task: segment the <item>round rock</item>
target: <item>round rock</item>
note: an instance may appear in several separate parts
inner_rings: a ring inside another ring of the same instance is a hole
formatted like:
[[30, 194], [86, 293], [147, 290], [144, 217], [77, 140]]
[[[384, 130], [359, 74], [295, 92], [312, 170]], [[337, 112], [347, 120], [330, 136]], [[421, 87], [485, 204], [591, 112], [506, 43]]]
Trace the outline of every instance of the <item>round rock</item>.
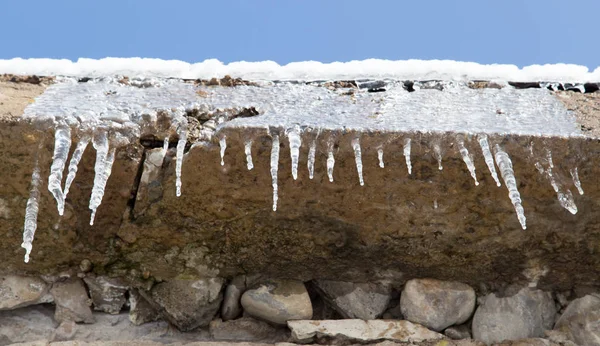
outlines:
[[311, 319], [313, 312], [309, 295], [303, 283], [299, 281], [289, 280], [269, 280], [256, 288], [248, 290], [242, 295], [241, 302], [242, 306], [247, 313], [255, 317], [277, 324], [285, 325], [288, 320], [296, 320]]
[[435, 331], [441, 331], [450, 326], [464, 323], [469, 319], [475, 309], [476, 297], [474, 290], [469, 286], [463, 283], [457, 282], [442, 281], [431, 279], [414, 279], [407, 282], [401, 295], [400, 303], [401, 311], [405, 318], [412, 322], [421, 324]]

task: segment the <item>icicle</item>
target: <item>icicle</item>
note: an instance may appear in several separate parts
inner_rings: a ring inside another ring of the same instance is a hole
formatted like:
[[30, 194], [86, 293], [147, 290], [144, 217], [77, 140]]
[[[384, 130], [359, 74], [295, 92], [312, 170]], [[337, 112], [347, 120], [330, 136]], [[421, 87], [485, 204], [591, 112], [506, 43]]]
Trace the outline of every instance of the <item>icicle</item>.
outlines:
[[186, 130], [179, 130], [178, 133], [179, 138], [176, 149], [176, 195], [177, 197], [181, 196], [181, 189], [182, 185], [181, 178], [182, 164], [185, 146], [187, 141], [187, 134]]
[[299, 154], [299, 150], [301, 146], [301, 142], [300, 131], [299, 126], [296, 126], [287, 130], [287, 134], [289, 142], [290, 148], [291, 166], [293, 179], [296, 181], [297, 177]]
[[53, 159], [48, 180], [48, 189], [54, 197], [57, 203], [58, 213], [62, 216], [64, 212], [64, 198], [62, 184], [63, 173], [71, 145], [71, 129], [67, 126], [61, 126], [55, 130], [55, 139]]
[[404, 154], [406, 162], [408, 173], [410, 175], [412, 171], [411, 158], [410, 159], [411, 149], [411, 140], [410, 138], [406, 138], [404, 142]]
[[496, 183], [499, 188], [501, 185], [495, 168], [493, 155], [490, 150], [488, 139], [486, 135], [480, 135], [478, 140], [484, 157], [485, 162], [490, 172], [492, 177]]
[[576, 166], [575, 168], [570, 170], [570, 173], [572, 177], [574, 185], [575, 185], [580, 195], [584, 195], [584, 191], [582, 188], [582, 187], [578, 174], [578, 169]]
[[273, 194], [273, 211], [277, 211], [278, 191], [278, 185], [277, 178], [278, 174], [279, 156], [280, 149], [279, 138], [278, 134], [273, 136], [271, 154], [270, 169], [272, 178]]
[[468, 150], [465, 146], [463, 141], [459, 139], [458, 144], [460, 153], [469, 171], [475, 182], [475, 185], [478, 186], [479, 184], [476, 175], [475, 167], [472, 160], [471, 156], [469, 154]]
[[333, 152], [333, 148], [331, 145], [328, 151], [327, 166], [327, 172], [330, 183], [334, 181], [333, 176], [333, 172], [335, 161]]
[[380, 168], [384, 168], [383, 154], [384, 154], [382, 146], [381, 148], [380, 146], [377, 150], [379, 165]]
[[244, 150], [245, 152], [247, 163], [247, 168], [248, 170], [252, 170], [254, 166], [253, 165], [252, 154], [251, 149], [252, 145], [252, 141], [250, 140], [245, 142]]
[[438, 164], [438, 168], [439, 170], [443, 170], [442, 161], [442, 155], [440, 145], [436, 144], [434, 146], [434, 151], [437, 157]]
[[40, 168], [37, 153], [36, 156], [32, 178], [29, 198], [26, 206], [24, 226], [23, 237], [23, 242], [20, 246], [26, 250], [23, 262], [28, 263], [32, 249], [32, 244], [37, 227], [37, 220], [39, 208], [38, 204], [39, 200], [39, 188], [41, 183]]
[[166, 156], [168, 149], [169, 143], [169, 139], [170, 138], [166, 137], [163, 142], [162, 154], [163, 158]]
[[359, 182], [361, 186], [364, 186], [364, 182], [362, 169], [363, 167], [361, 153], [360, 141], [359, 138], [356, 138], [352, 140], [352, 147], [354, 151], [357, 171], [358, 172]]
[[308, 164], [309, 178], [309, 179], [313, 179], [314, 177], [314, 170], [316, 151], [316, 140], [313, 140], [309, 146], [308, 161], [307, 166]]
[[78, 169], [78, 165], [91, 139], [90, 136], [85, 135], [78, 143], [72, 155], [68, 168], [68, 173], [65, 184], [63, 195], [66, 200], [70, 187], [76, 176]]
[[224, 135], [219, 139], [220, 149], [221, 164], [223, 167], [224, 163], [224, 157], [227, 146], [226, 141], [226, 136]]
[[521, 203], [520, 193], [518, 192], [516, 180], [511, 160], [508, 154], [502, 150], [498, 144], [495, 145], [495, 159], [505, 184], [509, 192], [509, 197], [515, 209], [519, 221], [523, 229], [526, 230], [526, 218], [524, 214], [524, 210]]
[[106, 132], [102, 132], [96, 135], [92, 142], [96, 151], [95, 176], [89, 204], [89, 209], [92, 211], [90, 221], [90, 225], [93, 225], [96, 212], [102, 201], [106, 185], [111, 173], [115, 157], [115, 152], [116, 148], [109, 150], [109, 143]]
[[434, 209], [438, 209], [438, 204], [437, 199], [434, 199]]
[[575, 214], [579, 211], [575, 203], [574, 198], [570, 190], [568, 190], [565, 192], [561, 191], [561, 187], [558, 183], [553, 173], [554, 165], [552, 159], [551, 152], [547, 149], [547, 158], [549, 167], [546, 171], [547, 176], [550, 181], [552, 187], [557, 195], [557, 198], [561, 206], [570, 212], [570, 213]]

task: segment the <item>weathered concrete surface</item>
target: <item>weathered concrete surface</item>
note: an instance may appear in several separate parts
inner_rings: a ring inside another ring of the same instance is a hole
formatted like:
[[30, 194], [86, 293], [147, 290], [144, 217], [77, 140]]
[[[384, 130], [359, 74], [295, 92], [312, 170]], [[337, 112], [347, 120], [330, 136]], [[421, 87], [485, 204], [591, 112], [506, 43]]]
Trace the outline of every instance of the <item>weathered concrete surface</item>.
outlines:
[[[490, 176], [475, 138], [467, 138], [466, 146], [473, 155], [480, 186], [475, 186], [456, 148], [454, 135], [411, 134], [413, 175], [407, 175], [402, 148], [404, 134], [364, 133], [361, 138], [366, 186], [360, 188], [350, 142], [355, 133], [336, 133], [334, 183], [328, 183], [325, 165], [328, 133], [320, 134], [314, 180], [309, 180], [306, 168], [309, 137], [304, 138], [299, 165], [299, 178], [295, 182], [290, 175], [289, 143], [282, 136], [279, 166], [279, 203], [277, 212], [271, 212], [272, 192], [269, 164], [271, 138], [261, 129], [252, 146], [255, 170], [247, 171], [243, 146], [247, 134], [229, 130], [225, 166], [220, 166], [218, 143], [192, 146], [184, 160], [182, 197], [175, 197], [174, 150], [170, 152], [158, 175], [160, 192], [139, 211], [131, 212], [143, 150], [137, 143], [120, 149], [94, 226], [89, 226], [89, 200], [93, 179], [94, 150], [88, 147], [67, 200], [65, 215], [60, 221], [46, 185], [53, 147], [52, 132], [37, 133], [31, 124], [5, 117], [0, 120], [0, 232], [0, 273], [56, 273], [88, 258], [97, 274], [125, 275], [139, 282], [184, 277], [232, 277], [239, 274], [262, 273], [269, 276], [305, 280], [317, 278], [355, 282], [385, 279], [402, 282], [411, 277], [432, 277], [444, 280], [459, 280], [480, 289], [481, 284], [493, 289], [512, 282], [535, 282], [542, 288], [568, 289], [577, 284], [598, 285], [596, 273], [600, 270], [600, 223], [597, 218], [600, 212], [600, 142], [596, 139], [533, 138], [522, 136], [490, 136], [490, 143], [500, 143], [511, 156], [527, 219], [527, 231], [521, 230], [505, 186], [497, 188]], [[35, 153], [44, 134], [46, 138], [40, 152], [41, 176], [45, 179], [41, 189], [40, 212], [31, 263], [23, 264], [21, 244], [24, 214]], [[547, 178], [539, 174], [528, 151], [533, 140], [534, 158], [545, 158], [545, 148], [550, 148], [560, 181], [573, 192], [579, 212], [574, 216], [561, 207]], [[569, 170], [577, 165], [585, 196], [578, 195], [571, 181]], [[431, 140], [439, 140], [444, 153], [443, 170], [439, 171]], [[376, 147], [384, 143], [385, 169], [378, 168]]]

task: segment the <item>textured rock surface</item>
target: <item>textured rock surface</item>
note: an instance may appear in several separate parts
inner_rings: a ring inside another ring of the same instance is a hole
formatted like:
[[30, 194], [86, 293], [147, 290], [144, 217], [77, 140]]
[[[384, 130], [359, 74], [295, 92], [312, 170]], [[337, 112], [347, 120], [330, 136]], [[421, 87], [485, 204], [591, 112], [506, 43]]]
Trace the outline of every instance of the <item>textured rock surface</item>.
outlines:
[[140, 325], [146, 323], [155, 321], [160, 319], [160, 315], [156, 309], [135, 289], [129, 291], [129, 320], [135, 325]]
[[151, 297], [162, 316], [173, 324], [182, 331], [189, 331], [202, 326], [207, 326], [219, 310], [220, 305], [222, 301], [222, 288], [225, 280], [218, 278], [209, 278], [211, 279], [189, 280], [174, 280], [158, 284], [153, 287], [151, 293]]
[[83, 279], [89, 290], [93, 305], [95, 310], [103, 311], [112, 314], [118, 314], [126, 303], [126, 299], [125, 294], [128, 288], [127, 284], [120, 279], [113, 278], [102, 276], [94, 277], [96, 276], [88, 276]]
[[291, 330], [293, 340], [300, 342], [306, 342], [314, 339], [329, 338], [338, 338], [342, 340], [350, 340], [358, 342], [370, 342], [380, 340], [392, 340], [398, 342], [417, 342], [443, 339], [443, 335], [429, 330], [417, 324], [414, 324], [408, 321], [374, 320], [367, 321], [354, 319], [346, 319], [344, 320], [311, 320], [289, 321], [288, 326]]
[[288, 340], [287, 330], [283, 328], [277, 328], [265, 322], [246, 317], [242, 318], [230, 321], [214, 320], [209, 324], [209, 332], [212, 339], [219, 341], [230, 341], [234, 342], [247, 341], [252, 341], [275, 342]]
[[[137, 142], [120, 149], [94, 226], [89, 226], [89, 198], [93, 179], [94, 151], [89, 147], [83, 158], [61, 222], [57, 225], [56, 205], [43, 182], [38, 226], [31, 262], [25, 266], [20, 248], [24, 215], [36, 146], [45, 137], [40, 156], [41, 176], [47, 178], [53, 149], [52, 131], [36, 132], [32, 124], [16, 120], [24, 107], [43, 90], [43, 85], [5, 84], [0, 110], [0, 176], [9, 178], [0, 181], [0, 239], [0, 273], [55, 274], [63, 267], [75, 265], [88, 258], [97, 273], [122, 275], [131, 271], [162, 281], [181, 275], [189, 277], [222, 276], [229, 278], [246, 273], [264, 273], [272, 277], [284, 277], [305, 280], [325, 278], [353, 282], [389, 279], [401, 283], [412, 277], [432, 277], [494, 287], [515, 281], [529, 281], [524, 272], [531, 264], [548, 269], [536, 283], [543, 289], [569, 289], [575, 284], [597, 284], [593, 278], [600, 269], [600, 261], [594, 254], [599, 251], [600, 229], [596, 216], [600, 209], [600, 186], [596, 178], [600, 174], [599, 141], [582, 138], [534, 138], [516, 135], [490, 136], [490, 141], [502, 144], [512, 159], [528, 222], [527, 232], [521, 232], [505, 186], [497, 188], [487, 170], [475, 138], [466, 138], [466, 146], [473, 155], [480, 186], [475, 187], [455, 144], [455, 134], [436, 135], [443, 150], [443, 170], [439, 172], [430, 134], [409, 134], [413, 140], [413, 173], [406, 174], [400, 134], [363, 133], [361, 140], [366, 185], [359, 190], [353, 153], [349, 145], [354, 133], [333, 133], [336, 142], [334, 182], [329, 184], [326, 173], [326, 148], [330, 133], [325, 132], [319, 137], [314, 180], [309, 180], [305, 169], [309, 138], [302, 138], [299, 177], [295, 182], [290, 175], [289, 143], [282, 139], [279, 169], [279, 207], [276, 213], [269, 211], [272, 195], [269, 165], [271, 139], [262, 129], [251, 147], [256, 168], [249, 172], [245, 166], [244, 143], [251, 130], [229, 134], [225, 166], [221, 166], [217, 142], [191, 147], [183, 164], [183, 196], [175, 197], [173, 149], [169, 154], [152, 186], [158, 189], [146, 207], [138, 209], [135, 188], [144, 150]], [[564, 185], [573, 191], [579, 211], [575, 216], [562, 209], [548, 180], [537, 172], [528, 149], [533, 140], [534, 157], [544, 157], [549, 148]], [[586, 194], [578, 196], [570, 179], [569, 170], [576, 166]], [[376, 148], [385, 142], [385, 169], [378, 168]], [[132, 214], [132, 206], [140, 212]]]
[[345, 318], [370, 320], [381, 317], [387, 308], [391, 298], [391, 286], [382, 284], [366, 283], [355, 283], [325, 280], [317, 280], [315, 283], [316, 287], [323, 293], [325, 300]]
[[246, 289], [246, 276], [237, 276], [228, 284], [225, 290], [223, 304], [221, 310], [221, 316], [224, 321], [232, 320], [241, 315], [242, 311], [240, 300], [242, 295]]
[[456, 326], [450, 327], [444, 330], [444, 335], [445, 335], [450, 338], [456, 340], [465, 339], [469, 339], [471, 338], [471, 334], [470, 329], [468, 325], [458, 325], [460, 326]]
[[247, 290], [242, 296], [241, 303], [245, 312], [255, 317], [277, 324], [285, 325], [287, 321], [294, 320], [311, 319], [313, 312], [309, 295], [303, 283], [299, 281], [287, 280], [270, 280], [261, 284], [256, 288]]
[[471, 316], [475, 308], [476, 298], [473, 288], [463, 283], [457, 282], [452, 282], [429, 279], [415, 279], [407, 282], [401, 294], [400, 305], [403, 316], [408, 320], [412, 322], [421, 324], [435, 331], [441, 331], [450, 326], [466, 322]]
[[515, 340], [529, 338], [543, 337], [545, 330], [552, 329], [556, 313], [555, 303], [550, 293], [523, 287], [516, 295], [500, 298], [493, 294], [488, 295], [482, 299], [473, 318], [472, 327], [473, 337], [489, 344], [506, 340]]
[[54, 299], [54, 302], [56, 306], [55, 313], [55, 320], [60, 323], [68, 321], [90, 323], [94, 323], [94, 318], [90, 307], [91, 303], [82, 280], [77, 278], [72, 278], [65, 281], [61, 281], [54, 283], [50, 291]]
[[48, 284], [39, 278], [10, 275], [5, 276], [0, 276], [0, 310], [8, 310], [35, 304], [52, 302], [53, 298], [49, 293], [50, 288]]
[[600, 345], [600, 298], [596, 295], [587, 295], [587, 296], [573, 300], [567, 307], [556, 323], [554, 328], [566, 334], [569, 339], [580, 345], [586, 345], [595, 346]]

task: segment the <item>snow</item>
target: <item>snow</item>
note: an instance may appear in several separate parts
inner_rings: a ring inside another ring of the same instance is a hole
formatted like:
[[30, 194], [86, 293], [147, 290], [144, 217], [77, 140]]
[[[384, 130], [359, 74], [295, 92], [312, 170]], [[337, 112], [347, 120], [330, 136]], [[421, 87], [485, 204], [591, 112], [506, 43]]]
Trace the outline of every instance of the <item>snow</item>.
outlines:
[[220, 77], [227, 75], [254, 80], [294, 80], [363, 79], [374, 78], [378, 79], [441, 80], [484, 80], [594, 82], [600, 81], [600, 67], [590, 70], [584, 66], [569, 64], [557, 64], [533, 65], [520, 68], [515, 65], [505, 64], [484, 64], [446, 60], [401, 60], [397, 61], [376, 59], [358, 61], [323, 63], [314, 61], [294, 62], [284, 65], [280, 65], [273, 61], [251, 62], [242, 61], [225, 64], [215, 59], [211, 59], [196, 63], [191, 63], [175, 60], [166, 60], [147, 58], [113, 58], [95, 59], [81, 58], [76, 61], [47, 59], [29, 59], [15, 58], [7, 60], [0, 60], [0, 73], [73, 76], [82, 77], [121, 75], [135, 76], [185, 78], [190, 79]]

